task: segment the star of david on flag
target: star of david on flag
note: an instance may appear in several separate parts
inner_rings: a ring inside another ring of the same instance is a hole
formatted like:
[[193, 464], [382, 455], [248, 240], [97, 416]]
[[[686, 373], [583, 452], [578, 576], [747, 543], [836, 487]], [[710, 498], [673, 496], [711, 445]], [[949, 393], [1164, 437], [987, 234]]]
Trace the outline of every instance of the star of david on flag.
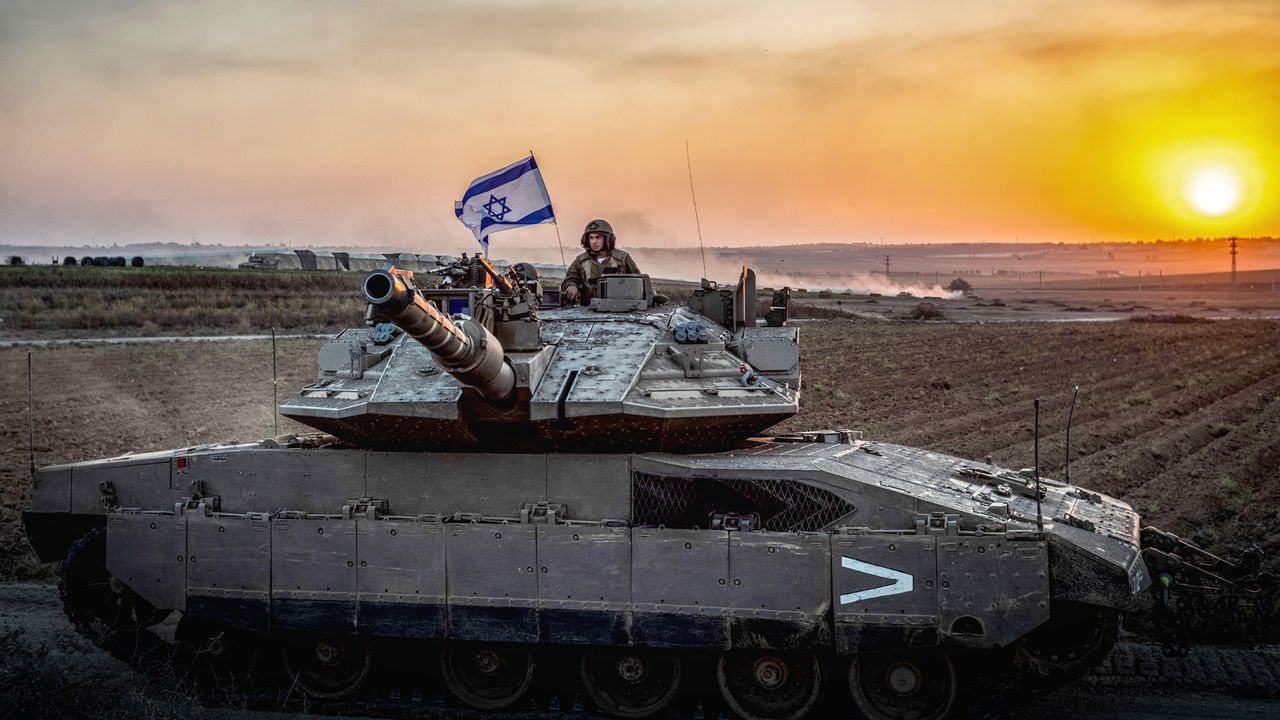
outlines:
[[461, 200], [455, 203], [455, 214], [462, 223], [473, 232], [484, 252], [488, 252], [488, 237], [491, 233], [523, 226], [554, 222], [555, 218], [549, 195], [534, 157], [530, 157], [473, 180]]

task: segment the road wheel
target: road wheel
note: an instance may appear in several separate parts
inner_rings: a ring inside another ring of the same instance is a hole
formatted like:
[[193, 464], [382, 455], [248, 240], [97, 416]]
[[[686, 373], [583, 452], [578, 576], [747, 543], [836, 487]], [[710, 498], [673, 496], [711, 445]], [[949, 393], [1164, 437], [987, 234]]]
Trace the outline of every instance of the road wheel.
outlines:
[[677, 694], [681, 676], [680, 657], [675, 653], [635, 647], [618, 648], [595, 648], [584, 653], [581, 660], [581, 674], [584, 690], [600, 710], [616, 717], [634, 720], [655, 716], [668, 708]]
[[721, 652], [717, 665], [717, 681], [722, 697], [733, 712], [743, 720], [797, 720], [808, 714], [816, 704], [820, 695], [822, 677], [821, 664], [812, 652], [743, 651]]
[[1070, 602], [1052, 604], [1050, 620], [1029, 633], [1018, 645], [1014, 660], [1016, 668], [1025, 676], [1045, 686], [1053, 686], [1080, 676], [1104, 660], [1117, 639], [1119, 620], [1115, 611], [1103, 607]]
[[260, 644], [257, 638], [246, 632], [222, 627], [184, 617], [178, 621], [175, 636], [178, 651], [174, 657], [200, 682], [222, 688], [243, 688], [252, 684], [260, 668]]
[[954, 668], [948, 656], [939, 649], [914, 651], [899, 651], [858, 655], [853, 658], [849, 671], [849, 687], [854, 704], [867, 720], [939, 720], [947, 715], [954, 704], [957, 684]]
[[282, 650], [284, 668], [290, 681], [308, 697], [317, 700], [335, 700], [347, 698], [356, 693], [369, 675], [373, 658], [372, 648], [366, 639], [352, 636], [322, 636], [298, 635], [284, 639]]
[[532, 684], [534, 664], [531, 652], [523, 646], [468, 642], [448, 642], [443, 647], [441, 657], [442, 678], [449, 691], [463, 703], [479, 710], [498, 710], [511, 707], [523, 698]]

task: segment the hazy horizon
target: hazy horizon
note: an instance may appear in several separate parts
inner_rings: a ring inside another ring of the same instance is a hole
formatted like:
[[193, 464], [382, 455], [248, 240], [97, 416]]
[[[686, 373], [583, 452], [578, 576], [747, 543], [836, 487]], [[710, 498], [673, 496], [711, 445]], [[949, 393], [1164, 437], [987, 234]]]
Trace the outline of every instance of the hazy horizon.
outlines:
[[[909, 243], [1146, 241], [1201, 236], [1273, 236], [1280, 224], [1276, 174], [1280, 152], [1280, 5], [1264, 0], [1141, 0], [954, 3], [822, 0], [783, 5], [499, 1], [354, 4], [340, 2], [12, 2], [0, 7], [0, 131], [0, 244], [53, 246], [146, 242], [467, 249], [476, 245], [451, 210], [470, 180], [536, 151], [570, 250], [587, 219], [607, 217], [626, 246], [691, 247], [698, 243], [683, 142], [688, 139], [704, 242], [708, 247], [835, 242]], [[1227, 167], [1238, 186], [1229, 206], [1206, 213], [1187, 197], [1191, 176], [1214, 167]], [[543, 226], [494, 235], [495, 252], [556, 245], [555, 228]]]

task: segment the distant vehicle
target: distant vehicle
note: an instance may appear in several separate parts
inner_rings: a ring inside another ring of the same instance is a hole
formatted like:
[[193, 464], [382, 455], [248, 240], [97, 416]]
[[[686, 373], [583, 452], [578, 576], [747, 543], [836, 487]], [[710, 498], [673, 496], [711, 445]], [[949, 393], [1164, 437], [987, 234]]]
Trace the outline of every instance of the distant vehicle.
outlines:
[[353, 253], [341, 251], [318, 251], [300, 249], [296, 250], [253, 252], [246, 261], [238, 266], [243, 269], [272, 270], [296, 270], [338, 272], [354, 271], [367, 272], [381, 268], [393, 261], [397, 266], [416, 271], [434, 271], [437, 266], [436, 256], [430, 255], [418, 256], [411, 253]]

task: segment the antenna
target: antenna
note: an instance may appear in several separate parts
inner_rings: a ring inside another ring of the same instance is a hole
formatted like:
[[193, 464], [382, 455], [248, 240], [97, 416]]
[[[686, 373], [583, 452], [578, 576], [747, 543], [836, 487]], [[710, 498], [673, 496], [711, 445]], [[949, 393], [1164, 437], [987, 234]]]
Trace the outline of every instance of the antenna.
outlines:
[[1071, 456], [1070, 452], [1071, 442], [1071, 431], [1074, 409], [1079, 390], [1078, 385], [1073, 387], [1073, 391], [1066, 429], [1065, 476], [1065, 481], [1070, 485], [1070, 464]]
[[34, 423], [33, 414], [32, 365], [32, 352], [28, 351], [27, 355], [28, 385], [28, 402], [29, 448], [30, 476], [34, 481], [36, 466], [34, 456]]
[[691, 168], [691, 163], [689, 147], [689, 142], [685, 138], [686, 160], [694, 211], [703, 268], [703, 278], [707, 278], [707, 270], [705, 252], [700, 225], [700, 220], [697, 207]]
[[278, 417], [279, 419], [277, 388], [278, 383], [277, 370], [277, 354], [276, 331], [274, 325], [271, 330], [272, 346], [272, 360], [273, 378], [272, 382], [273, 392], [273, 418], [274, 436], [279, 436], [278, 425]]
[[1035, 490], [1037, 513], [1037, 523], [1039, 531], [1043, 533], [1043, 517], [1041, 509], [1041, 487], [1039, 469], [1039, 420], [1040, 400], [1037, 396], [1034, 400], [1034, 470]]

